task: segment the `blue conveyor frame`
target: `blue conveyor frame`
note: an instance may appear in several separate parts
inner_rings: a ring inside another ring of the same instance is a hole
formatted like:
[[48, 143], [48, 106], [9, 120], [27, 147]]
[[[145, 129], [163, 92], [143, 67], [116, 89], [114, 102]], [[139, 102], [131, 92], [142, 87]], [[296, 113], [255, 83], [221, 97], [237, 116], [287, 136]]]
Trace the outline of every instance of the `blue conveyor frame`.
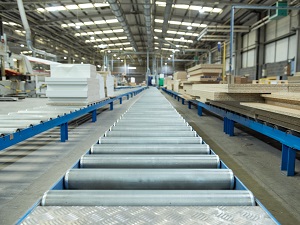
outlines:
[[[249, 128], [276, 140], [282, 144], [281, 170], [282, 171], [286, 171], [287, 176], [295, 176], [295, 169], [296, 151], [300, 151], [300, 137], [290, 134], [267, 125], [263, 123], [239, 114], [220, 108], [200, 102], [195, 100], [191, 100], [187, 102], [190, 110], [193, 105], [197, 105], [198, 115], [202, 117], [202, 110], [205, 109], [223, 118], [224, 120], [224, 132], [230, 136], [234, 136], [234, 124], [238, 123]], [[179, 93], [163, 88], [161, 89], [179, 101], [181, 99], [183, 105], [185, 100]]]
[[119, 100], [121, 105], [123, 97], [127, 97], [127, 99], [136, 95], [143, 91], [147, 87], [143, 87], [136, 90], [130, 91], [126, 93], [117, 96], [113, 98], [98, 102], [92, 104], [75, 111], [56, 118], [22, 130], [18, 131], [17, 132], [0, 137], [0, 151], [23, 141], [36, 135], [51, 129], [55, 127], [60, 126], [60, 130], [61, 142], [64, 142], [68, 140], [68, 122], [69, 122], [75, 119], [83, 116], [89, 113], [93, 114], [92, 115], [92, 122], [96, 122], [97, 118], [97, 112], [96, 114], [97, 109], [101, 108], [109, 104], [110, 106], [110, 110], [113, 110], [113, 105], [115, 101]]

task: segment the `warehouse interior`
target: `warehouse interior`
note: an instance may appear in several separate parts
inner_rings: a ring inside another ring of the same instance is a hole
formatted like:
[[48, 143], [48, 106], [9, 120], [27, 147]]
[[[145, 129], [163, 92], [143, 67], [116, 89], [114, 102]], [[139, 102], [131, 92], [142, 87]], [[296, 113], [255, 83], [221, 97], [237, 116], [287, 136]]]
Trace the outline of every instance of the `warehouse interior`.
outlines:
[[300, 0], [201, 0], [197, 1], [177, 0], [0, 0], [0, 174], [0, 224], [233, 224], [300, 224], [300, 197], [298, 193], [300, 168], [299, 156], [300, 144]]

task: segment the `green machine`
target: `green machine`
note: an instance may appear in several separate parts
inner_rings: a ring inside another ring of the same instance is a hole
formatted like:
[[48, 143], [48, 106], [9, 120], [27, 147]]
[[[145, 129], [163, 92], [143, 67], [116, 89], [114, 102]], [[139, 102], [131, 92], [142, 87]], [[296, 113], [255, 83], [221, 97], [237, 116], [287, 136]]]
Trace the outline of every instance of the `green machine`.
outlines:
[[[286, 9], [271, 9], [273, 10], [269, 10], [269, 19], [272, 20], [277, 20], [282, 18], [288, 15], [288, 10]], [[288, 5], [287, 1], [278, 1], [272, 6], [281, 7], [287, 7]]]

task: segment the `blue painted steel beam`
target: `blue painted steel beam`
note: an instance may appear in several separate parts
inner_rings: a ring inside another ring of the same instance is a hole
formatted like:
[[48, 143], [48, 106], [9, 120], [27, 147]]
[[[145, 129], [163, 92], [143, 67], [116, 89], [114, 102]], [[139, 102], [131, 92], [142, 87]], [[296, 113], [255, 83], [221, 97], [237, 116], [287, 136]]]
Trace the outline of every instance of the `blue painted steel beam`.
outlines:
[[97, 120], [97, 110], [96, 109], [92, 111], [92, 122], [96, 122]]
[[[57, 118], [53, 119], [31, 127], [22, 130], [11, 134], [0, 137], [0, 151], [6, 148], [16, 144], [34, 136], [41, 133], [53, 128], [59, 126], [84, 115], [112, 103], [117, 100], [122, 96], [126, 96], [129, 94], [133, 95], [134, 94], [138, 94], [143, 91], [147, 87], [144, 87], [137, 90], [128, 92], [111, 99], [92, 104], [87, 107], [80, 109], [76, 111]], [[65, 132], [67, 130], [66, 125], [61, 126], [61, 131], [63, 130], [65, 131], [60, 134], [64, 137], [61, 137], [62, 140], [67, 140], [69, 135]]]

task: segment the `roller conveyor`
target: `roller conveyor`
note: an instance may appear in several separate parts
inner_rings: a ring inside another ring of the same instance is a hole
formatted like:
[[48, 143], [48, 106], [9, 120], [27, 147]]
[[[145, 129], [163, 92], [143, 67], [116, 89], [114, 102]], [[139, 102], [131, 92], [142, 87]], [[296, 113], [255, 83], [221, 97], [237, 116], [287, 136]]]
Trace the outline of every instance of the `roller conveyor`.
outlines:
[[85, 190], [67, 190], [63, 191], [48, 191], [43, 197], [41, 205], [46, 206], [53, 206], [57, 205], [66, 206], [72, 206], [76, 205], [83, 206], [145, 206], [143, 205], [152, 206], [200, 206], [198, 205], [204, 206], [227, 205], [254, 206], [255, 204], [254, 197], [251, 192], [243, 190], [232, 191], [224, 190], [216, 190], [208, 192], [201, 190], [160, 190], [158, 191], [146, 190], [93, 190], [89, 191]]
[[[258, 206], [252, 193], [237, 182], [232, 171], [224, 166], [217, 155], [212, 154], [210, 149], [185, 121], [181, 116], [155, 88], [146, 92], [103, 136], [99, 138], [98, 143], [92, 146], [89, 153], [85, 155], [79, 160], [78, 167], [69, 170], [59, 183], [63, 183], [64, 190], [51, 190], [45, 193], [41, 202], [41, 206], [47, 206], [44, 210], [38, 207], [35, 212], [35, 216], [40, 219], [47, 215], [46, 221], [56, 216], [59, 223], [68, 223], [68, 217], [63, 215], [73, 215], [86, 221], [91, 220], [93, 212], [110, 223], [131, 224], [138, 218], [139, 223], [146, 224], [164, 224], [172, 218], [172, 224], [177, 224], [176, 218], [184, 217], [180, 224], [223, 224], [224, 220], [218, 213], [227, 209], [232, 211], [231, 218], [238, 218], [238, 222], [234, 220], [236, 224], [249, 224], [253, 223], [262, 224], [274, 224], [264, 211]], [[83, 210], [89, 212], [87, 216], [82, 215]], [[106, 206], [99, 209], [95, 206]], [[201, 213], [194, 218], [195, 213]], [[28, 217], [34, 221], [35, 217]], [[119, 218], [125, 218], [122, 222]]]
[[198, 155], [200, 154], [179, 155], [171, 154], [173, 155], [153, 154], [151, 155], [147, 154], [141, 155], [137, 154], [133, 155], [131, 154], [125, 155], [109, 154], [103, 155], [86, 155], [81, 158], [80, 163], [80, 168], [218, 168], [220, 165], [220, 158], [216, 155]]
[[94, 154], [209, 154], [210, 150], [209, 146], [205, 144], [186, 144], [183, 146], [176, 144], [153, 144], [149, 145], [141, 144], [121, 144], [123, 145], [115, 144], [103, 144], [99, 145], [95, 145], [91, 147], [91, 153]]

